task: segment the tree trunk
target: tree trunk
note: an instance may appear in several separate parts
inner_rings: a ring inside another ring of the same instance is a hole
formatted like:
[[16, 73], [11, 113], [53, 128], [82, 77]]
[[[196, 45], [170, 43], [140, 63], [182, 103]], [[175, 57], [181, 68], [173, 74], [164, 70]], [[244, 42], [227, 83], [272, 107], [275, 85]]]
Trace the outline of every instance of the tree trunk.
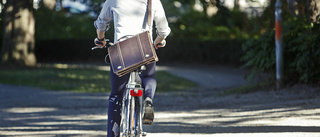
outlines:
[[[44, 6], [50, 9], [50, 10], [54, 10], [56, 6], [56, 0], [42, 0]], [[63, 4], [61, 3], [60, 3], [61, 5]], [[61, 0], [60, 2], [62, 2]]]
[[2, 47], [1, 54], [1, 64], [19, 65], [26, 66], [34, 66], [36, 63], [36, 58], [34, 53], [35, 45], [35, 40], [34, 36], [35, 30], [35, 21], [33, 9], [33, 0], [8, 0], [5, 6], [4, 12], [5, 16], [4, 21], [4, 31]]
[[307, 9], [306, 13], [307, 11], [309, 21], [312, 22], [316, 22], [317, 20], [317, 16], [319, 16], [320, 14], [320, 0], [307, 0], [306, 11]]
[[306, 17], [309, 21], [310, 22], [317, 22], [316, 17], [320, 15], [320, 0], [287, 0], [288, 6], [288, 8], [293, 15], [301, 18]]
[[234, 10], [239, 10], [240, 6], [239, 5], [239, 0], [234, 0]]

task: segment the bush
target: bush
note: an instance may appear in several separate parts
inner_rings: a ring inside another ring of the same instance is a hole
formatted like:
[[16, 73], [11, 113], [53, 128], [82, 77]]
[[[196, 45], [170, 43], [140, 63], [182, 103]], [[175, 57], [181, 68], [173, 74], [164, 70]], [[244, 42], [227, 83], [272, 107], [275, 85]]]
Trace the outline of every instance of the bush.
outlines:
[[287, 31], [284, 35], [284, 39], [287, 43], [285, 45], [288, 51], [286, 58], [288, 61], [287, 65], [288, 67], [287, 71], [290, 75], [290, 78], [306, 83], [309, 82], [319, 82], [320, 80], [320, 36], [319, 31], [320, 33], [320, 24], [315, 24], [309, 23], [305, 20], [292, 19], [288, 21], [285, 25], [286, 25], [284, 29]]
[[95, 60], [103, 62], [104, 61], [104, 57], [106, 54], [106, 49], [92, 51], [91, 49], [94, 45], [95, 46], [92, 39], [68, 39], [64, 40], [58, 39], [54, 39], [50, 40], [37, 40], [36, 43], [35, 53], [38, 61], [41, 62], [71, 62], [75, 61], [80, 62], [78, 61], [84, 62], [86, 61]]
[[212, 64], [235, 65], [241, 65], [240, 59], [242, 55], [241, 45], [245, 40], [239, 39], [235, 39], [213, 40], [209, 40], [201, 41], [203, 40], [183, 39], [174, 39], [169, 37], [167, 40], [168, 45], [164, 48], [158, 50], [158, 55], [161, 62], [176, 62], [195, 63]]
[[[211, 40], [203, 41], [199, 40], [181, 39], [175, 39], [169, 37], [167, 40], [167, 46], [158, 50], [157, 51], [160, 61], [159, 63], [173, 63], [177, 62], [190, 63], [218, 64], [231, 65], [240, 65], [241, 49], [241, 45], [245, 40]], [[57, 39], [55, 40], [36, 40], [36, 55], [39, 62], [69, 62], [90, 61], [94, 60], [103, 62], [105, 56], [107, 51], [105, 50], [101, 50], [91, 51], [91, 47], [95, 46], [92, 39], [76, 39], [62, 40]]]
[[[290, 19], [284, 23], [283, 32], [284, 61], [284, 72], [285, 80], [295, 83], [297, 82], [308, 83], [320, 82], [320, 47], [319, 49], [320, 41], [320, 37], [319, 33], [320, 29], [320, 24], [316, 24], [308, 23], [306, 20]], [[265, 73], [275, 73], [275, 34], [274, 30], [271, 30], [262, 35], [257, 39], [252, 39], [243, 44], [244, 55], [241, 60], [245, 62], [244, 67], [248, 67], [252, 69], [251, 77], [260, 72]]]
[[242, 66], [244, 67], [251, 68], [252, 70], [248, 78], [250, 79], [252, 78], [259, 73], [274, 73], [275, 71], [275, 40], [274, 35], [275, 37], [275, 32], [273, 31], [268, 31], [262, 35], [257, 39], [251, 39], [246, 42], [242, 45], [242, 49], [244, 53], [244, 54], [241, 59], [241, 60], [245, 62], [246, 63]]

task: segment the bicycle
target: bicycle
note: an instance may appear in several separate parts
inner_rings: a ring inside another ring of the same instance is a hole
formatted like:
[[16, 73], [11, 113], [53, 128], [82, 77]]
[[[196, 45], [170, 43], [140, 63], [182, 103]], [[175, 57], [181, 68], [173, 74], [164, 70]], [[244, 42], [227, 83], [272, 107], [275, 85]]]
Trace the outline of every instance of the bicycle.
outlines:
[[[143, 112], [143, 96], [144, 90], [139, 82], [138, 83], [139, 76], [138, 76], [140, 72], [146, 69], [144, 65], [137, 70], [131, 72], [130, 75], [123, 98], [122, 104], [121, 121], [120, 127], [122, 135], [122, 137], [144, 137], [148, 134], [145, 132], [143, 132], [143, 126], [142, 128], [143, 122], [142, 118]], [[107, 44], [104, 46], [96, 46], [92, 48], [92, 50], [100, 48], [106, 48], [114, 44], [108, 41], [110, 40], [106, 40]], [[105, 60], [105, 61], [108, 65], [108, 55], [106, 55]], [[151, 122], [145, 122], [146, 124], [150, 125], [153, 123]], [[165, 45], [165, 41], [162, 41], [164, 42], [160, 45]]]
[[130, 73], [130, 75], [128, 83], [126, 86], [126, 90], [124, 94], [122, 106], [122, 117], [121, 124], [120, 128], [122, 129], [122, 137], [137, 137], [146, 136], [146, 132], [143, 132], [142, 123], [143, 103], [143, 95], [144, 89], [140, 86], [142, 85], [136, 81], [139, 77], [138, 75], [139, 71], [145, 70], [145, 66], [141, 66], [140, 70], [136, 70]]

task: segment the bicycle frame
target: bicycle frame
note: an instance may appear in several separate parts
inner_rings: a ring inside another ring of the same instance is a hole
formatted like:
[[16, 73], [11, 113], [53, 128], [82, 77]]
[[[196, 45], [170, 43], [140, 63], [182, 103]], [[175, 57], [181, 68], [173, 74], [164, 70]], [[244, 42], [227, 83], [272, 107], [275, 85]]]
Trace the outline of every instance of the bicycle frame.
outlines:
[[122, 137], [138, 137], [145, 136], [144, 134], [143, 136], [142, 125], [142, 113], [143, 91], [144, 91], [140, 84], [136, 82], [138, 71], [135, 71], [130, 73], [130, 77], [127, 85], [126, 86], [126, 91], [124, 94], [122, 106], [122, 116], [121, 121]]

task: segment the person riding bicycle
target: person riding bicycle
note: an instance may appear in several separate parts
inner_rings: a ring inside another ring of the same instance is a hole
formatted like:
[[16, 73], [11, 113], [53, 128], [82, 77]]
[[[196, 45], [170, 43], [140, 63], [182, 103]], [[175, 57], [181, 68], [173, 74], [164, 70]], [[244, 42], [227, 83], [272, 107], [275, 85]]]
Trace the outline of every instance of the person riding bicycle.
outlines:
[[[113, 19], [114, 25], [114, 43], [118, 42], [118, 38], [128, 35], [134, 35], [139, 33], [145, 31], [145, 29], [149, 30], [152, 35], [152, 27], [146, 27], [147, 18], [146, 14], [147, 8], [147, 0], [106, 0], [100, 13], [96, 21], [94, 21], [94, 25], [96, 29], [97, 35], [96, 41], [103, 44], [95, 44], [101, 46], [106, 45], [105, 37], [105, 33], [109, 28], [111, 20]], [[108, 125], [107, 129], [108, 137], [120, 136], [121, 107], [122, 105], [123, 93], [126, 87], [129, 78], [129, 74], [124, 76], [120, 77], [113, 73], [113, 69], [110, 69], [111, 83], [112, 90], [109, 97], [108, 116]], [[154, 96], [157, 85], [155, 75], [155, 69], [156, 63], [153, 63], [146, 65], [146, 70], [142, 71], [140, 75], [142, 87], [145, 89], [144, 96], [144, 109], [147, 110], [143, 116], [143, 119], [147, 119], [153, 121], [154, 115], [153, 105], [152, 100]], [[152, 12], [151, 18], [155, 23], [156, 32], [157, 36], [154, 41], [154, 45], [156, 49], [163, 46], [159, 45], [170, 33], [172, 31], [169, 27], [163, 7], [160, 0], [152, 0]]]

